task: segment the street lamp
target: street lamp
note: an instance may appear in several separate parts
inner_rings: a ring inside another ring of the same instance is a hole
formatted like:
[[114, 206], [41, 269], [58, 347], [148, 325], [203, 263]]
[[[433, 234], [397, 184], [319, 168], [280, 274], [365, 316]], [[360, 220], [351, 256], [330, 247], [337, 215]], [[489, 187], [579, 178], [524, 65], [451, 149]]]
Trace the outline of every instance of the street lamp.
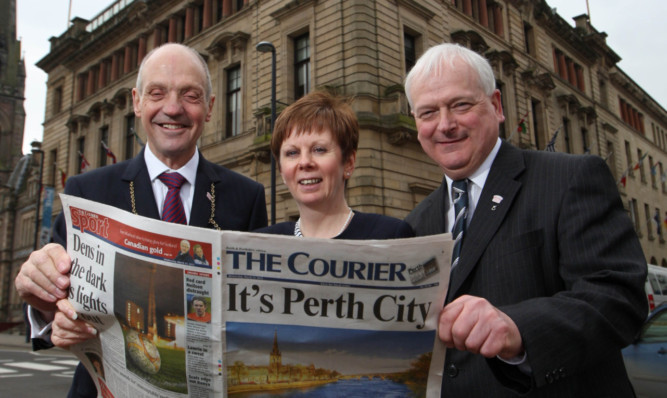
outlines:
[[[276, 52], [275, 47], [271, 42], [263, 41], [256, 44], [256, 50], [263, 53], [271, 52], [272, 56], [272, 66], [271, 73], [272, 71], [271, 90], [271, 124], [270, 128], [272, 135], [276, 117]], [[271, 221], [271, 225], [275, 224], [276, 220], [275, 219], [276, 208], [275, 204], [276, 198], [276, 160], [270, 150], [271, 162], [271, 184], [270, 188], [271, 198], [271, 209], [270, 213]]]
[[32, 249], [37, 250], [38, 248], [39, 236], [40, 228], [39, 221], [39, 217], [41, 197], [43, 170], [44, 151], [41, 148], [41, 142], [37, 141], [33, 141], [31, 144], [32, 148], [31, 151], [34, 158], [38, 153], [40, 154], [39, 171], [39, 175], [36, 206], [35, 221], [34, 244]]

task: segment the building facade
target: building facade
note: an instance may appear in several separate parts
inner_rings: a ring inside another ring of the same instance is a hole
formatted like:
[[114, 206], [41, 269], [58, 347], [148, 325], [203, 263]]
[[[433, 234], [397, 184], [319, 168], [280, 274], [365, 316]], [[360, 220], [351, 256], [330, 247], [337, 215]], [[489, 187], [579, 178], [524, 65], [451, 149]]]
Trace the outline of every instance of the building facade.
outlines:
[[[131, 94], [140, 62], [150, 50], [166, 42], [182, 42], [203, 54], [210, 68], [216, 100], [213, 115], [198, 144], [206, 158], [265, 184], [270, 207], [270, 127], [272, 55], [257, 51], [256, 44], [268, 40], [275, 47], [277, 112], [308, 91], [323, 89], [354, 98], [352, 105], [360, 121], [361, 130], [356, 169], [346, 191], [348, 202], [354, 209], [402, 218], [441, 182], [443, 173], [421, 150], [402, 84], [406, 72], [425, 49], [440, 42], [457, 42], [487, 56], [493, 67], [507, 120], [501, 127], [501, 136], [520, 147], [543, 151], [552, 139], [556, 151], [604, 157], [618, 181], [620, 193], [638, 232], [648, 262], [667, 266], [665, 239], [667, 216], [667, 112], [616, 65], [622, 58], [606, 45], [606, 34], [591, 26], [586, 15], [577, 16], [573, 28], [543, 0], [191, 0], [118, 0], [91, 21], [75, 18], [67, 31], [51, 40], [51, 50], [38, 64], [48, 75], [43, 147], [45, 165], [43, 183], [63, 191], [61, 178], [112, 162], [103, 146], [107, 145], [119, 161], [136, 156], [146, 136], [133, 114]], [[298, 217], [298, 210], [284, 184], [276, 185], [276, 220], [281, 221]], [[61, 206], [56, 199], [54, 216]]]
[[[4, 322], [9, 319], [21, 319], [21, 306], [12, 284], [17, 270], [17, 265], [23, 262], [33, 248], [34, 240], [36, 204], [38, 198], [39, 154], [36, 158], [31, 154], [22, 155], [25, 117], [24, 96], [26, 75], [24, 62], [21, 56], [21, 44], [16, 35], [16, 0], [0, 0], [0, 331], [12, 324]], [[35, 148], [39, 152], [39, 142]]]

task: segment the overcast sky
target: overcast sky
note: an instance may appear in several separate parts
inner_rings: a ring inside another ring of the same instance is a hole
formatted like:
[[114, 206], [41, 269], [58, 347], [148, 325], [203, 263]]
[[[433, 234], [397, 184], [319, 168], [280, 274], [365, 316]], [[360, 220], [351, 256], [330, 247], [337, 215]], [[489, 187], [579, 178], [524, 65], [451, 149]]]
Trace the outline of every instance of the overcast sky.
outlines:
[[[618, 64], [631, 78], [664, 107], [667, 105], [667, 80], [664, 69], [667, 64], [667, 48], [659, 39], [664, 33], [664, 18], [667, 14], [667, 0], [641, 0], [630, 3], [626, 0], [588, 0], [592, 24], [597, 30], [608, 34], [607, 43], [623, 60]], [[50, 48], [49, 37], [60, 35], [66, 30], [70, 0], [17, 0], [17, 33], [21, 41], [27, 72], [25, 100], [26, 117], [23, 152], [29, 152], [32, 140], [42, 140], [42, 128], [46, 90], [46, 74], [34, 64], [48, 53]], [[76, 16], [90, 20], [113, 2], [109, 0], [72, 0], [72, 18]], [[558, 14], [573, 25], [572, 17], [586, 13], [586, 0], [547, 0], [548, 4], [557, 9]]]

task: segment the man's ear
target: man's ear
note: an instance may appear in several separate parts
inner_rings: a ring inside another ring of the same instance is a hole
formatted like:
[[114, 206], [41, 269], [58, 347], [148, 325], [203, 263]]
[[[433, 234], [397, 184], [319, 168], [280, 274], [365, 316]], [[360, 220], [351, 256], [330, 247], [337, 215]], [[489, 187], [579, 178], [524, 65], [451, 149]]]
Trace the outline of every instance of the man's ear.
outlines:
[[134, 112], [136, 117], [140, 118], [141, 116], [141, 107], [140, 103], [141, 97], [140, 93], [137, 90], [137, 88], [133, 88], [132, 91], [133, 106]]
[[208, 104], [208, 109], [207, 114], [205, 120], [207, 122], [209, 122], [212, 114], [213, 106], [215, 99], [215, 95], [211, 95], [211, 97]]
[[494, 113], [495, 113], [498, 120], [498, 123], [503, 123], [501, 122], [505, 121], [505, 117], [503, 113], [501, 95], [500, 91], [496, 89], [491, 96], [491, 101], [494, 108]]

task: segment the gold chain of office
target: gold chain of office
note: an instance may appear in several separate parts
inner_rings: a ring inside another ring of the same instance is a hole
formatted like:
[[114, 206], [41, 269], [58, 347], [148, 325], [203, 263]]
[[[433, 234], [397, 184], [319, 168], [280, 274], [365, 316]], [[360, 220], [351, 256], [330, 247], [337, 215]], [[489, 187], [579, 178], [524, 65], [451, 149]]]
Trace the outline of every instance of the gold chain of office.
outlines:
[[[216, 230], [222, 230], [217, 223], [214, 218], [215, 210], [215, 188], [214, 183], [211, 183], [210, 199], [211, 203], [211, 210], [210, 217], [208, 221]], [[136, 208], [135, 196], [134, 185], [134, 181], [130, 181], [130, 187], [129, 185], [130, 190], [131, 206], [133, 214], [138, 215]]]

